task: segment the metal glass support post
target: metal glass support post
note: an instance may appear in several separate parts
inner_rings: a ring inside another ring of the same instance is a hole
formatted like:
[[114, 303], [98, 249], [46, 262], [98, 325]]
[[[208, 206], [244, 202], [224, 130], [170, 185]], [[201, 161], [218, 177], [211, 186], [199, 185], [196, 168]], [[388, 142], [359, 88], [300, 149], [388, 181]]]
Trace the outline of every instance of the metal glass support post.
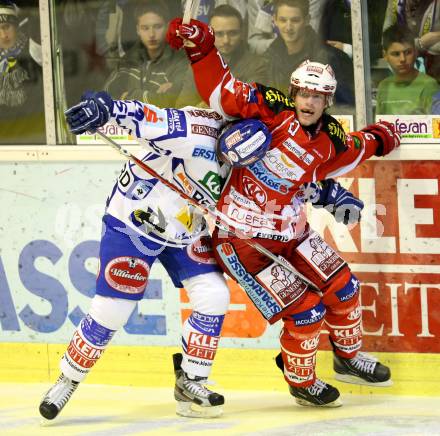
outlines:
[[353, 56], [355, 91], [356, 117], [355, 128], [358, 130], [373, 122], [373, 114], [371, 100], [371, 84], [370, 61], [368, 22], [367, 0], [351, 0], [351, 7], [352, 40], [353, 48]]
[[56, 145], [55, 109], [54, 104], [53, 70], [51, 43], [50, 20], [49, 0], [39, 0], [39, 7], [42, 53], [43, 84], [44, 98], [45, 123], [46, 135], [46, 145]]

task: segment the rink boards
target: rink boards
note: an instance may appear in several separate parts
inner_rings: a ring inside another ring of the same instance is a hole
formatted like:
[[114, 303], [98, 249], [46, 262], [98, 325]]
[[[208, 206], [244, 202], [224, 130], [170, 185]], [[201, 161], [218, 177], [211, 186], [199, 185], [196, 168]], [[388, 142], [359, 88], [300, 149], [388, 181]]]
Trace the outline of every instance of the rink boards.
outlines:
[[[85, 148], [53, 147], [4, 149], [0, 166], [1, 187], [0, 268], [0, 381], [50, 382], [56, 378], [59, 360], [78, 322], [87, 311], [93, 291], [100, 234], [100, 220], [106, 198], [121, 167], [121, 160], [106, 148], [89, 146]], [[364, 318], [364, 348], [392, 367], [394, 387], [373, 391], [410, 395], [438, 395], [440, 384], [440, 233], [440, 199], [439, 194], [440, 150], [417, 144], [417, 148], [408, 148], [396, 153], [395, 160], [372, 160], [340, 181], [363, 199], [366, 205], [361, 224], [350, 230], [338, 224], [324, 211], [312, 211], [310, 222], [350, 263], [354, 272], [362, 282], [361, 301]], [[173, 384], [171, 354], [178, 349], [181, 323], [189, 315], [189, 304], [184, 292], [175, 290], [161, 265], [154, 265], [147, 293], [124, 329], [120, 330], [87, 382], [165, 387]], [[279, 324], [269, 328], [241, 290], [231, 283], [231, 305], [225, 324], [213, 376], [226, 389], [285, 389], [284, 382], [273, 361], [278, 345]], [[319, 376], [331, 382], [333, 376], [328, 341], [323, 334], [317, 368]], [[335, 383], [339, 388], [356, 393], [370, 393], [371, 388], [349, 387]]]
[[[422, 396], [438, 396], [440, 389], [440, 354], [393, 353], [374, 353], [380, 360], [391, 367], [392, 371], [393, 386], [384, 388], [344, 384], [333, 380], [332, 356], [330, 351], [319, 351], [318, 356], [317, 372], [319, 377], [336, 386], [342, 393]], [[176, 347], [163, 347], [115, 346], [108, 348], [88, 377], [86, 383], [154, 387], [167, 387], [171, 389], [174, 384], [174, 379], [171, 355], [180, 350]], [[232, 390], [251, 391], [286, 391], [286, 386], [281, 373], [275, 364], [274, 359], [279, 350], [235, 349], [219, 348], [211, 378], [216, 382], [216, 389], [224, 391]], [[37, 383], [47, 383], [55, 381], [59, 374], [59, 361], [66, 348], [65, 344], [33, 344], [3, 343], [0, 347], [0, 382]]]

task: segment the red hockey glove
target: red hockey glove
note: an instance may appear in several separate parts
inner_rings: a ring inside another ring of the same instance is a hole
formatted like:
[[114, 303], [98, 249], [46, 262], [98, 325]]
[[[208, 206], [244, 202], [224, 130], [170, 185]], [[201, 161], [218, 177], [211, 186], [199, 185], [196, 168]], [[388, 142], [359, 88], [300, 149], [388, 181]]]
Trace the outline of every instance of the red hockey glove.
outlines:
[[[180, 49], [183, 45], [191, 62], [195, 62], [201, 59], [213, 48], [215, 39], [213, 30], [211, 27], [200, 21], [191, 19], [190, 24], [182, 24], [182, 18], [175, 18], [170, 22], [167, 33], [166, 38], [170, 46], [175, 49]], [[184, 45], [184, 40], [191, 41], [193, 46]]]
[[182, 18], [174, 18], [174, 19], [170, 21], [169, 25], [167, 30], [166, 39], [168, 43], [173, 49], [178, 50], [182, 48], [184, 43], [183, 39], [179, 36], [179, 31], [178, 33], [179, 28], [182, 24]]
[[395, 130], [395, 125], [386, 121], [382, 121], [372, 124], [361, 130], [367, 132], [373, 134], [379, 143], [375, 153], [376, 156], [384, 156], [388, 154], [395, 149], [399, 147], [401, 142], [401, 138], [400, 133]]

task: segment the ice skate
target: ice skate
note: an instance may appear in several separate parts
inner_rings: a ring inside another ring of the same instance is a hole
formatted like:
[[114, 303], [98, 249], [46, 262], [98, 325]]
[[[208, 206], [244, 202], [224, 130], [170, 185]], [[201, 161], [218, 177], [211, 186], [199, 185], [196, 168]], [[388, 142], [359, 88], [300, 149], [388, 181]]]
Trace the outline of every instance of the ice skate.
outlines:
[[174, 371], [176, 378], [174, 393], [175, 400], [177, 401], [176, 414], [187, 417], [213, 418], [221, 416], [223, 412], [224, 397], [223, 396], [208, 389], [204, 386], [208, 379], [200, 377], [191, 378], [181, 369], [182, 354], [176, 352], [173, 356]]
[[[296, 403], [303, 406], [335, 407], [343, 406], [339, 398], [340, 394], [337, 389], [321, 380], [317, 379], [313, 385], [306, 387], [294, 387], [289, 384], [289, 391], [292, 396], [295, 397]], [[284, 365], [281, 353], [279, 353], [275, 358], [275, 362], [278, 368], [284, 373]]]
[[294, 387], [289, 384], [289, 391], [291, 395], [295, 397], [296, 403], [302, 406], [334, 407], [338, 407], [342, 406], [339, 390], [321, 380], [317, 379], [313, 385], [306, 387]]
[[390, 368], [382, 364], [374, 357], [366, 353], [358, 352], [354, 358], [348, 359], [343, 358], [334, 354], [333, 364], [335, 372], [336, 372], [335, 379], [342, 382], [364, 385], [375, 386], [379, 386], [383, 387], [392, 385]]
[[79, 383], [68, 378], [63, 374], [61, 374], [56, 382], [45, 395], [39, 406], [40, 415], [49, 420], [54, 419], [60, 412], [69, 400], [74, 391], [78, 388]]

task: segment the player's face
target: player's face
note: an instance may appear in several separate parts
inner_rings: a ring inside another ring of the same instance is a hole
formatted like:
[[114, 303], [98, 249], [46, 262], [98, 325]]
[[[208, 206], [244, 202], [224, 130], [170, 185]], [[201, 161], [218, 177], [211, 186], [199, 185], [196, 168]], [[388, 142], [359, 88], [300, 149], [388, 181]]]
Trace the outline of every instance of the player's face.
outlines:
[[307, 17], [304, 17], [300, 9], [296, 7], [292, 7], [285, 5], [281, 5], [278, 9], [277, 13], [274, 17], [274, 24], [279, 28], [280, 35], [286, 44], [298, 42], [304, 38], [304, 30], [308, 23]]
[[386, 51], [385, 49], [383, 53], [385, 59], [389, 64], [396, 75], [407, 75], [415, 70], [414, 65], [416, 57], [416, 53], [415, 49], [411, 44], [407, 43], [401, 43], [395, 42], [390, 45]]
[[317, 123], [320, 118], [321, 117], [326, 106], [326, 96], [323, 94], [305, 89], [299, 89], [294, 98], [298, 119], [301, 125], [305, 126], [309, 126]]
[[222, 55], [230, 55], [239, 45], [241, 41], [241, 31], [239, 19], [235, 17], [226, 17], [216, 16], [211, 19], [210, 24], [214, 30], [215, 34], [215, 45]]
[[0, 49], [9, 49], [15, 45], [17, 38], [17, 31], [16, 26], [10, 23], [1, 23], [0, 26]]
[[144, 46], [149, 50], [157, 50], [161, 48], [164, 43], [166, 31], [166, 23], [162, 17], [152, 12], [150, 12], [143, 15], [138, 18], [137, 27], [137, 33], [141, 40]]

